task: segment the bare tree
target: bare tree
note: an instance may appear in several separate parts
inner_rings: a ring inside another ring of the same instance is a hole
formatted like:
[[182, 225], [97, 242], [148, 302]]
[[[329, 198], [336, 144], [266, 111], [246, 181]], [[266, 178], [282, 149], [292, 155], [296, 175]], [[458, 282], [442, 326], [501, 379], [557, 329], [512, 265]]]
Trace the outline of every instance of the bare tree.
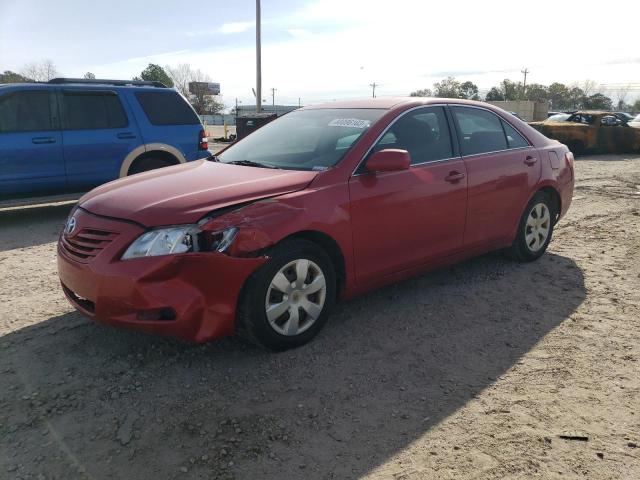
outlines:
[[193, 69], [189, 63], [183, 63], [175, 66], [166, 65], [165, 70], [174, 83], [174, 87], [184, 96], [189, 100], [199, 114], [212, 113], [216, 113], [224, 109], [224, 104], [215, 96], [209, 95], [205, 88], [197, 89], [194, 91], [189, 91], [189, 83], [194, 82], [211, 82], [211, 78], [199, 69]]
[[593, 94], [598, 93], [602, 93], [598, 83], [595, 81], [590, 79], [586, 79], [579, 85], [575, 84], [583, 91], [585, 96], [588, 97]]
[[86, 72], [84, 75], [84, 79], [93, 79], [97, 78], [94, 76], [96, 75], [91, 72]]
[[58, 76], [59, 74], [55, 65], [50, 59], [45, 59], [39, 62], [32, 62], [25, 65], [21, 71], [22, 75], [37, 82], [46, 82]]
[[194, 73], [189, 63], [183, 63], [175, 66], [166, 65], [165, 70], [174, 83], [174, 87], [184, 96], [187, 98], [189, 97], [189, 85]]
[[628, 96], [631, 85], [621, 86], [617, 91], [617, 99], [618, 97], [617, 106], [617, 110], [627, 110], [632, 105], [627, 105], [626, 101]]

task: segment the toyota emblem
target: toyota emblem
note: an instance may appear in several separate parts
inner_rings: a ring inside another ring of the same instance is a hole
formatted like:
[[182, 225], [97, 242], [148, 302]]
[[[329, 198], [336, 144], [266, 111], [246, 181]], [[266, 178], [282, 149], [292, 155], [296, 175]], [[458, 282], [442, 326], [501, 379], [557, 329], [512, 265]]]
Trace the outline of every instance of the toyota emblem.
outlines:
[[65, 233], [70, 236], [75, 229], [76, 225], [76, 221], [75, 217], [70, 217], [72, 218], [69, 218], [65, 226]]

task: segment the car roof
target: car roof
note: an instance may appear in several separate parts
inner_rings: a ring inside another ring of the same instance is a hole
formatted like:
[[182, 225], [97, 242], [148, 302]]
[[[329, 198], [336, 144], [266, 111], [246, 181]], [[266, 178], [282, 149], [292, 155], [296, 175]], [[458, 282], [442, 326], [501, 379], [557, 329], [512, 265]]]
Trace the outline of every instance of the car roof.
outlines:
[[490, 104], [484, 102], [462, 99], [431, 97], [379, 97], [377, 98], [349, 100], [344, 100], [319, 104], [303, 107], [303, 109], [319, 109], [340, 108], [345, 109], [350, 108], [359, 109], [357, 108], [382, 109], [391, 109], [401, 107], [407, 107], [434, 104], [457, 104], [475, 106], [479, 106], [490, 109], [495, 110], [496, 108]]
[[68, 89], [108, 90], [133, 89], [136, 91], [176, 91], [173, 89], [168, 87], [162, 88], [145, 85], [115, 85], [107, 83], [92, 83], [88, 84], [78, 83], [58, 83], [36, 82], [23, 82], [19, 83], [14, 83], [0, 84], [0, 90], [4, 89], [21, 90], [32, 90], [57, 88]]

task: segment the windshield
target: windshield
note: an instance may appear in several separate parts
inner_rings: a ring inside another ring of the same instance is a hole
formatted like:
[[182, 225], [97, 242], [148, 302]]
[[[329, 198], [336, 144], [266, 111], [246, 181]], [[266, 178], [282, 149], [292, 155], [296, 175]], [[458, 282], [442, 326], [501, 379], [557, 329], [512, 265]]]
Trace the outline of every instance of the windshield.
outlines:
[[382, 109], [312, 109], [294, 111], [264, 126], [226, 150], [219, 156], [219, 160], [224, 163], [262, 164], [263, 166], [298, 170], [324, 170], [337, 164], [368, 128], [387, 111]]

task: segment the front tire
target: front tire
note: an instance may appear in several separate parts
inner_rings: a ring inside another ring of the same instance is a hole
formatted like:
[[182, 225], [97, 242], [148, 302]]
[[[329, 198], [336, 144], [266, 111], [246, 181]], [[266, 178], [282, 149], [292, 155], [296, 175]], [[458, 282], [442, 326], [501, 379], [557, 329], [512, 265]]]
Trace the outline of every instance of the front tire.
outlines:
[[330, 311], [335, 301], [336, 289], [336, 277], [333, 265], [327, 254], [313, 242], [300, 239], [283, 241], [266, 253], [271, 259], [250, 276], [243, 289], [239, 302], [236, 332], [244, 338], [263, 347], [277, 351], [281, 351], [301, 346], [317, 335], [326, 322]]
[[507, 255], [513, 259], [522, 262], [530, 262], [538, 259], [544, 254], [551, 240], [556, 216], [555, 207], [549, 196], [542, 192], [537, 192], [528, 204], [519, 222], [517, 235], [512, 245], [507, 251]]

